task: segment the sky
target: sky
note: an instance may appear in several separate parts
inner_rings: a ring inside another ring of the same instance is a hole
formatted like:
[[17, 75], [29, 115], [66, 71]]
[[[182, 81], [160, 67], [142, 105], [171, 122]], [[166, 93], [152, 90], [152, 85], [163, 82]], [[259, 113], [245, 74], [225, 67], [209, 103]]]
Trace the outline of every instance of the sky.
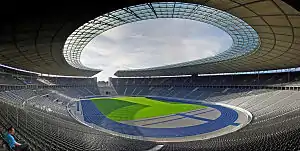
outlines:
[[95, 37], [84, 49], [81, 56], [81, 61], [85, 66], [104, 70], [96, 75], [98, 81], [107, 81], [109, 77], [115, 77], [113, 74], [118, 70], [135, 69], [152, 67], [195, 60], [198, 59], [213, 56], [228, 49], [232, 44], [232, 39], [226, 32], [214, 26], [196, 21], [180, 19], [156, 19], [152, 20], [146, 20], [123, 25], [109, 30]]

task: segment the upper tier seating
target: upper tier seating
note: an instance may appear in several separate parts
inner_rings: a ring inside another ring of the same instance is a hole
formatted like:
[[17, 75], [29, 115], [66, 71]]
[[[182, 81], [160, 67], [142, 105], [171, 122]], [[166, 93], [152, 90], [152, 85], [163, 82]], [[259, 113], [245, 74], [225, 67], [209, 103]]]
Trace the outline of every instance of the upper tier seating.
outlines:
[[115, 87], [119, 85], [165, 85], [180, 86], [215, 85], [228, 85], [226, 86], [235, 85], [265, 85], [288, 86], [300, 86], [300, 72], [288, 72], [286, 73], [276, 73], [254, 74], [250, 74], [230, 75], [226, 75], [204, 76], [199, 76], [177, 77], [169, 77], [147, 78], [112, 78], [112, 82]]

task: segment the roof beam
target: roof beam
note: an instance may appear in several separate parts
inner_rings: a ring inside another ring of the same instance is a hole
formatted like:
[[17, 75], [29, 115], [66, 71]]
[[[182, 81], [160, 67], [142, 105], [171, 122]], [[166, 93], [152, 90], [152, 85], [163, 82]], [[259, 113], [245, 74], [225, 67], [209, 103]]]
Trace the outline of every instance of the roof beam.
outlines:
[[151, 9], [155, 15], [156, 17], [157, 19], [158, 17], [155, 10], [154, 9], [151, 3], [147, 3], [147, 4]]
[[139, 17], [135, 12], [130, 9], [131, 8], [126, 7], [125, 10], [123, 7], [123, 10], [129, 13], [142, 20], [143, 19]]
[[103, 15], [110, 18], [113, 18], [120, 21], [128, 23], [128, 22], [118, 17], [113, 15], [110, 13], [107, 14], [109, 15]]
[[172, 19], [174, 14], [176, 2], [174, 2], [172, 14]]

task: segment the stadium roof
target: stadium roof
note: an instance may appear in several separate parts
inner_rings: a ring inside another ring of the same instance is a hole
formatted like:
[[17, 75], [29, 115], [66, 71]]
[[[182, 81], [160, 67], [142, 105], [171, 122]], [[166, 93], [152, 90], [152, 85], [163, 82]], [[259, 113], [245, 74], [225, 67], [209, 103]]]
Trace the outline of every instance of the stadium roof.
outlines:
[[[81, 52], [85, 45], [96, 35], [104, 31], [119, 25], [135, 21], [141, 18], [134, 10], [133, 5], [148, 5], [143, 8], [137, 7], [137, 11], [150, 11], [147, 17], [154, 18], [158, 16], [159, 11], [154, 9], [153, 5], [146, 4], [152, 1], [145, 0], [124, 0], [119, 2], [113, 2], [109, 3], [100, 1], [96, 4], [88, 3], [77, 3], [67, 4], [60, 3], [55, 4], [50, 2], [45, 4], [35, 5], [25, 2], [19, 3], [11, 8], [1, 9], [0, 42], [0, 63], [17, 68], [23, 69], [36, 72], [63, 75], [69, 75], [90, 76], [95, 74], [100, 71], [88, 68], [81, 64], [80, 59]], [[233, 19], [242, 24], [241, 29], [235, 30], [228, 30], [227, 25], [218, 26], [218, 21], [211, 18], [210, 22], [228, 32], [235, 40], [231, 51], [226, 51], [224, 56], [212, 60], [207, 58], [203, 60], [194, 61], [187, 64], [170, 65], [162, 67], [127, 71], [119, 71], [114, 75], [121, 76], [147, 76], [174, 75], [202, 73], [208, 73], [231, 72], [261, 70], [295, 67], [300, 66], [300, 42], [299, 38], [300, 34], [300, 14], [297, 10], [280, 0], [197, 0], [195, 1], [183, 0], [166, 7], [169, 12], [178, 12], [176, 7], [182, 8], [180, 2], [190, 2], [222, 10], [243, 20]], [[78, 29], [90, 21], [95, 21], [100, 16], [105, 16], [108, 20], [95, 24], [101, 25], [82, 30]], [[206, 9], [208, 14], [215, 14], [215, 19], [222, 17], [220, 14], [227, 15], [214, 9]], [[122, 8], [124, 14], [120, 17], [114, 11]], [[197, 5], [190, 5], [188, 11], [195, 11]], [[206, 20], [201, 18], [201, 21], [206, 21], [211, 17], [207, 15]], [[103, 22], [107, 25], [107, 29], [103, 29]], [[79, 40], [70, 40], [69, 36]], [[238, 50], [239, 54], [231, 53]], [[287, 1], [291, 4], [296, 1]], [[238, 31], [238, 35], [233, 33]], [[167, 9], [160, 8], [162, 11]], [[96, 28], [97, 31], [91, 31]]]
[[[259, 37], [256, 37], [255, 33], [250, 30], [252, 29], [246, 29], [242, 22], [236, 23], [237, 20], [231, 17], [226, 17], [217, 11], [212, 11], [205, 13], [200, 8], [200, 12], [193, 11], [191, 16], [203, 15], [206, 17], [217, 19], [216, 23], [222, 26], [224, 21], [229, 22], [225, 27], [225, 31], [233, 37], [233, 46], [228, 50], [215, 56], [198, 60], [152, 68], [117, 71], [114, 75], [127, 77], [132, 76], [159, 76], [176, 75], [199, 74], [233, 72], [240, 72], [261, 70], [265, 70], [296, 67], [300, 66], [300, 13], [281, 1], [256, 1], [251, 0], [235, 1], [213, 1], [211, 0], [204, 4], [223, 10], [240, 18], [253, 28], [255, 29]], [[238, 34], [242, 38], [234, 38], [228, 29], [234, 31], [233, 35]], [[251, 38], [255, 38], [255, 36], [261, 45], [257, 45], [254, 39], [252, 42]], [[220, 19], [214, 16], [224, 17]], [[177, 9], [175, 4], [175, 9], [175, 13]], [[235, 47], [236, 44], [240, 47]]]
[[[75, 30], [68, 38], [64, 48], [64, 54], [69, 64], [75, 67], [84, 69], [85, 68], [80, 62], [81, 53], [85, 45], [94, 37], [108, 30], [121, 25], [139, 21], [160, 18], [179, 18], [193, 20], [210, 24], [220, 28], [229, 34], [233, 40], [233, 44], [230, 49], [219, 55], [214, 58], [215, 62], [242, 55], [254, 50], [259, 47], [259, 38], [255, 30], [242, 20], [228, 13], [209, 7], [202, 5], [189, 3], [175, 2], [154, 2], [131, 6], [113, 11], [100, 16], [92, 20]], [[212, 60], [207, 58], [206, 62]], [[182, 64], [177, 65], [182, 67]], [[205, 62], [203, 58], [201, 61]], [[182, 28], [177, 30], [183, 30]]]

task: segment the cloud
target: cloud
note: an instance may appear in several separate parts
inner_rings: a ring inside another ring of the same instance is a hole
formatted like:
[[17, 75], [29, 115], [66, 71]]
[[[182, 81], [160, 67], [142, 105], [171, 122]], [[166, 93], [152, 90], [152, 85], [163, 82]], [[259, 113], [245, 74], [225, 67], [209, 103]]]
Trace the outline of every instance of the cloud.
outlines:
[[83, 64], [89, 67], [103, 69], [101, 73], [97, 74], [98, 80], [108, 80], [108, 77], [112, 77], [117, 70], [145, 68], [189, 61], [212, 56], [228, 49], [232, 43], [230, 36], [219, 28], [201, 22], [179, 19], [157, 19], [155, 20], [146, 20], [120, 26], [107, 31], [96, 37], [85, 47], [81, 57], [81, 60]]

